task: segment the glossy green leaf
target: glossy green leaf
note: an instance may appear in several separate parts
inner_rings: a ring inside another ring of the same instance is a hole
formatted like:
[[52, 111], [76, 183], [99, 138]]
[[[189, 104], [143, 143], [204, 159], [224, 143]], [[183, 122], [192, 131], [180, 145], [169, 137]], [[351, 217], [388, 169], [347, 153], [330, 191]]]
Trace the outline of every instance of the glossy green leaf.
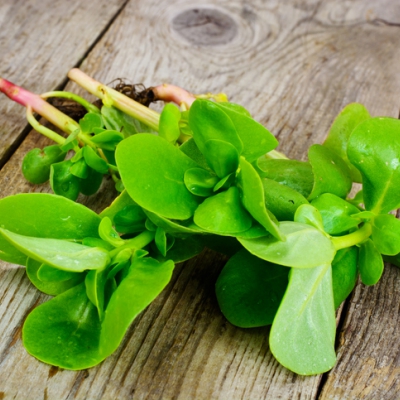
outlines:
[[361, 218], [352, 215], [359, 213], [359, 209], [345, 200], [333, 194], [325, 193], [313, 200], [311, 204], [318, 209], [322, 217], [324, 229], [329, 235], [338, 235], [346, 233], [351, 229], [356, 228], [361, 222]]
[[[98, 227], [100, 220], [98, 215], [83, 205], [74, 202], [63, 197], [50, 194], [38, 193], [20, 194], [4, 198], [0, 200], [0, 227], [27, 236], [80, 240], [86, 237], [98, 237]], [[0, 259], [17, 264], [25, 265], [27, 256], [18, 250], [4, 238], [0, 234]]]
[[243, 149], [243, 144], [239, 136], [231, 119], [223, 109], [215, 103], [209, 100], [197, 99], [191, 106], [189, 114], [189, 123], [190, 127], [193, 132], [193, 138], [197, 146], [202, 154], [206, 155], [205, 145], [208, 140], [219, 140], [229, 143], [236, 148], [238, 154], [240, 155]]
[[86, 294], [89, 299], [96, 308], [97, 309], [100, 321], [103, 321], [105, 302], [105, 288], [107, 276], [107, 272], [104, 267], [103, 269], [92, 270], [87, 273], [85, 280]]
[[392, 118], [371, 118], [359, 124], [350, 137], [348, 144], [348, 157], [351, 162], [361, 173], [362, 177], [364, 201], [366, 210], [372, 211], [378, 214], [383, 214], [400, 207], [400, 143], [399, 139], [400, 129], [400, 120]]
[[323, 264], [330, 264], [333, 259], [335, 254], [335, 250], [330, 240], [321, 232], [312, 226], [296, 222], [280, 222], [280, 231], [285, 235], [286, 241], [280, 241], [270, 236], [252, 239], [237, 238], [240, 242], [249, 252], [262, 259], [277, 264], [297, 268], [313, 268]]
[[190, 139], [184, 142], [179, 148], [181, 151], [195, 162], [196, 162], [197, 166], [210, 171], [211, 173], [211, 170], [204, 155], [201, 153], [196, 144], [193, 138], [190, 138]]
[[106, 106], [102, 105], [101, 112], [103, 119], [105, 125], [108, 130], [115, 130], [122, 133], [125, 138], [138, 133], [143, 132], [152, 133], [152, 129], [151, 129], [134, 118], [119, 110], [113, 107]]
[[102, 268], [108, 264], [109, 260], [108, 252], [100, 248], [93, 248], [76, 243], [58, 239], [37, 238], [33, 237], [20, 235], [0, 228], [0, 234], [21, 252], [37, 261], [62, 270], [76, 272], [80, 272], [87, 270]]
[[73, 163], [70, 169], [71, 174], [79, 178], [80, 178], [84, 179], [88, 177], [89, 172], [89, 168], [84, 159], [82, 158], [77, 161], [78, 162]]
[[325, 232], [324, 230], [323, 221], [320, 212], [316, 208], [309, 204], [304, 204], [297, 209], [295, 214], [294, 221], [312, 226], [321, 231], [321, 232]]
[[298, 192], [288, 186], [279, 183], [271, 179], [263, 178], [261, 180], [263, 184], [266, 208], [271, 211], [273, 215], [275, 215], [278, 221], [293, 221], [295, 212], [300, 205], [305, 204], [309, 204], [305, 197]]
[[128, 193], [141, 207], [150, 211], [168, 218], [183, 220], [190, 218], [199, 204], [199, 198], [188, 191], [184, 183], [184, 173], [190, 168], [197, 167], [197, 164], [178, 149], [164, 139], [154, 135], [142, 134], [137, 134], [121, 142], [116, 150], [116, 158], [121, 177]]
[[262, 157], [257, 160], [257, 166], [259, 169], [259, 173], [261, 177], [271, 179], [300, 193], [303, 197], [308, 197], [312, 190], [314, 182], [314, 177], [311, 166], [308, 162], [304, 162], [295, 160], [277, 159], [269, 159]]
[[42, 150], [38, 148], [33, 149], [26, 153], [23, 159], [22, 166], [22, 172], [25, 178], [30, 182], [34, 184], [40, 184], [45, 182], [49, 180], [50, 174], [50, 166], [54, 163], [63, 161], [66, 155], [66, 152], [61, 150], [59, 145], [53, 145], [42, 148]]
[[88, 174], [87, 178], [81, 179], [79, 185], [79, 189], [82, 194], [88, 196], [95, 194], [99, 189], [102, 183], [103, 179], [103, 174], [98, 172], [93, 169], [89, 167], [88, 170]]
[[115, 198], [112, 203], [101, 212], [99, 216], [100, 218], [109, 217], [114, 224], [114, 219], [115, 215], [128, 206], [137, 206], [137, 203], [132, 200], [128, 193], [125, 190]]
[[99, 234], [101, 238], [102, 239], [107, 242], [116, 247], [122, 246], [124, 244], [124, 240], [120, 238], [119, 234], [116, 232], [112, 225], [112, 220], [108, 217], [103, 217], [99, 226]]
[[180, 134], [179, 122], [181, 118], [181, 113], [178, 107], [171, 103], [166, 103], [160, 115], [159, 128], [159, 135], [168, 141], [168, 142], [175, 143], [178, 138], [179, 138]]
[[242, 105], [230, 102], [217, 102], [216, 104], [222, 107], [223, 107], [224, 111], [226, 112], [230, 110], [235, 111], [235, 112], [246, 116], [251, 118], [251, 115], [249, 111], [245, 108]]
[[86, 246], [93, 247], [99, 247], [109, 251], [113, 250], [115, 247], [109, 243], [101, 239], [97, 238], [89, 237], [87, 237], [82, 240], [82, 244]]
[[343, 109], [336, 118], [331, 127], [328, 135], [323, 145], [336, 153], [345, 161], [351, 172], [352, 181], [361, 182], [361, 177], [360, 172], [349, 162], [347, 155], [347, 146], [349, 138], [354, 129], [362, 122], [370, 118], [370, 115], [368, 111], [362, 104], [356, 103], [351, 103], [344, 107]]
[[233, 256], [226, 264], [218, 278], [216, 284], [216, 294], [219, 306], [222, 312], [229, 322], [237, 326], [245, 328], [264, 326], [272, 323], [286, 289], [288, 282], [288, 278], [289, 268], [276, 265], [260, 259], [252, 255], [243, 249]]
[[203, 232], [203, 230], [193, 223], [194, 222], [190, 219], [183, 221], [172, 221], [165, 218], [159, 215], [150, 212], [146, 210], [143, 210], [149, 219], [155, 226], [163, 229], [167, 233], [175, 235], [173, 236], [182, 235], [186, 236], [188, 235], [195, 234]]
[[393, 215], [385, 214], [376, 216], [373, 220], [372, 227], [372, 233], [371, 238], [376, 248], [381, 254], [386, 255], [393, 256], [400, 253], [400, 220], [396, 219]]
[[239, 163], [239, 155], [236, 148], [231, 144], [222, 140], [218, 140], [210, 139], [205, 142], [204, 145], [203, 153], [205, 156], [208, 164], [218, 177], [221, 179], [237, 170]]
[[39, 279], [37, 275], [39, 270], [42, 268], [43, 264], [35, 260], [28, 258], [26, 265], [26, 272], [28, 277], [34, 286], [39, 290], [44, 293], [49, 295], [54, 296], [58, 295], [80, 284], [85, 278], [85, 273], [76, 273], [74, 277], [68, 280], [56, 281], [47, 281], [45, 282]]
[[335, 309], [337, 309], [340, 305], [348, 296], [354, 288], [357, 281], [358, 272], [357, 268], [358, 258], [358, 247], [350, 247], [338, 251], [332, 263], [332, 275], [333, 289]]
[[343, 198], [345, 198], [350, 191], [352, 186], [352, 182], [349, 169], [343, 160], [331, 150], [321, 145], [315, 144], [309, 148], [308, 154], [309, 160], [313, 170], [314, 178], [314, 183], [312, 191], [307, 199], [311, 200], [324, 193], [331, 193]]
[[103, 122], [102, 118], [100, 114], [96, 113], [88, 112], [90, 113], [86, 113], [82, 119], [80, 119], [79, 124], [81, 128], [83, 134], [89, 134], [93, 133], [95, 128], [102, 128], [103, 126]]
[[132, 264], [128, 274], [113, 294], [108, 304], [102, 325], [100, 341], [100, 348], [103, 359], [115, 351], [119, 345], [129, 326], [137, 315], [141, 312], [158, 296], [168, 283], [171, 278], [174, 266], [173, 261], [168, 261], [160, 263], [153, 259], [149, 258], [136, 258]]
[[236, 174], [234, 173], [232, 173], [219, 180], [217, 183], [214, 187], [212, 192], [216, 192], [222, 189], [227, 189], [234, 184], [236, 176]]
[[373, 285], [377, 283], [382, 275], [384, 267], [384, 264], [381, 255], [375, 246], [372, 240], [369, 239], [360, 245], [359, 258], [359, 269], [362, 282], [366, 285]]
[[281, 232], [275, 218], [270, 216], [265, 206], [264, 188], [260, 177], [250, 163], [242, 157], [240, 159], [240, 172], [238, 176], [238, 186], [240, 190], [242, 202], [244, 206], [251, 215], [257, 221], [269, 232], [277, 239], [284, 240], [284, 236]]
[[28, 316], [23, 327], [23, 343], [28, 352], [41, 361], [62, 368], [76, 370], [85, 369], [96, 365], [105, 358], [99, 354], [99, 341], [101, 328], [96, 308], [87, 297], [84, 284], [82, 283], [34, 309]]
[[113, 130], [106, 130], [92, 137], [91, 136], [91, 141], [97, 145], [100, 148], [111, 151], [114, 151], [119, 142], [123, 140], [125, 136], [121, 133], [117, 131]]
[[62, 196], [74, 201], [76, 200], [79, 194], [80, 184], [80, 179], [72, 174], [70, 170], [72, 166], [71, 160], [66, 160], [61, 162], [52, 164], [50, 168], [50, 184], [52, 189], [54, 193]]
[[207, 197], [213, 194], [213, 190], [214, 186], [218, 183], [218, 178], [214, 174], [207, 170], [200, 168], [190, 168], [185, 172], [184, 176], [184, 180], [186, 187], [192, 194], [203, 197]]
[[251, 217], [242, 205], [239, 196], [239, 190], [235, 187], [228, 188], [228, 190], [207, 198], [196, 210], [194, 216], [194, 221], [196, 225], [205, 230], [210, 232], [222, 234], [235, 234], [245, 231], [251, 227], [252, 223]]
[[75, 277], [76, 277], [77, 273], [75, 272], [66, 271], [55, 268], [45, 264], [42, 264], [40, 268], [38, 269], [37, 274], [37, 278], [41, 280], [43, 282], [60, 281], [64, 281], [69, 280]]
[[101, 174], [105, 174], [108, 173], [108, 166], [106, 161], [104, 160], [98, 155], [96, 153], [90, 146], [87, 146], [83, 147], [83, 155], [86, 162], [88, 166], [95, 170], [97, 172]]
[[157, 259], [160, 262], [165, 262], [171, 260], [175, 263], [182, 262], [188, 260], [201, 253], [204, 248], [204, 245], [202, 239], [199, 235], [193, 235], [188, 237], [178, 238], [174, 238], [173, 245], [168, 250], [165, 257], [158, 252], [156, 254], [152, 254], [152, 257]]
[[131, 233], [145, 230], [145, 225], [146, 215], [143, 211], [141, 207], [137, 205], [127, 205], [115, 214], [114, 218], [114, 222], [116, 230], [121, 233]]
[[308, 269], [292, 269], [289, 275], [289, 284], [276, 316], [272, 325], [269, 342], [271, 351], [275, 357], [283, 366], [300, 375], [313, 375], [322, 373], [331, 369], [336, 362], [335, 347], [335, 338], [336, 326], [334, 302], [332, 290], [332, 279], [330, 263]]
[[245, 115], [242, 107], [230, 104], [221, 102], [222, 103], [214, 103], [218, 106], [226, 113], [233, 123], [238, 135], [243, 143], [243, 149], [241, 155], [246, 158], [247, 161], [252, 162], [261, 156], [269, 152], [277, 147], [278, 143], [277, 139], [262, 125], [256, 121], [249, 115]]

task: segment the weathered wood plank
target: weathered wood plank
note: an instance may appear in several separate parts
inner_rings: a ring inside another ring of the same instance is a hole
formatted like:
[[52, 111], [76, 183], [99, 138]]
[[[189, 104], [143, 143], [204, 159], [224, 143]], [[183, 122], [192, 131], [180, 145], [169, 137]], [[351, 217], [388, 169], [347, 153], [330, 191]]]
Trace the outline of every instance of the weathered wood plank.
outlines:
[[[210, 1], [199, 3], [175, 0], [167, 3], [152, 1], [131, 1], [104, 37], [84, 61], [83, 70], [107, 83], [120, 76], [150, 85], [165, 81], [181, 85], [195, 92], [226, 91], [233, 101], [246, 105], [253, 115], [279, 136], [282, 150], [292, 157], [305, 159], [307, 146], [322, 141], [334, 116], [350, 101], [363, 101], [374, 115], [398, 115], [400, 79], [397, 73], [399, 54], [397, 23], [400, 19], [399, 5], [391, 1], [317, 2]], [[268, 350], [267, 329], [244, 330], [231, 327], [219, 314], [213, 292], [214, 281], [224, 261], [219, 255], [209, 252], [177, 268], [173, 281], [163, 293], [134, 323], [118, 351], [98, 367], [82, 372], [60, 371], [38, 362], [24, 352], [19, 336], [22, 322], [29, 309], [46, 299], [34, 291], [20, 270], [2, 271], [3, 296], [0, 301], [0, 342], [0, 390], [6, 398], [159, 398], [233, 398], [314, 399], [317, 393], [320, 377], [299, 377], [279, 366]], [[0, 176], [0, 188], [8, 187], [0, 196], [22, 191], [48, 191], [47, 185], [34, 188], [22, 180], [17, 167], [24, 151], [35, 146], [38, 137], [31, 133], [20, 149], [5, 167]], [[339, 396], [345, 392], [338, 381], [329, 379], [330, 387], [324, 395]], [[109, 200], [100, 195], [89, 199], [90, 205], [98, 209]], [[359, 306], [369, 310], [375, 309], [367, 296], [361, 296]], [[385, 285], [396, 285], [396, 279], [390, 274], [385, 274]], [[386, 299], [391, 304], [399, 304], [398, 291]], [[356, 349], [352, 357], [365, 357]], [[395, 378], [391, 393], [398, 388]], [[349, 315], [356, 306], [352, 302]], [[397, 357], [392, 353], [386, 357]]]
[[[27, 0], [2, 0], [0, 6], [0, 52], [1, 56], [0, 71], [0, 76], [37, 93], [55, 89], [65, 81], [65, 76], [69, 69], [78, 64], [102, 32], [124, 4], [126, 0], [100, 0], [85, 2], [74, 0], [63, 2]], [[24, 110], [19, 106], [12, 103], [3, 96], [0, 96], [0, 115], [7, 114], [7, 119], [3, 120], [0, 129], [0, 167], [3, 163], [3, 158], [7, 158], [9, 152], [13, 150], [13, 144], [20, 134], [22, 129], [27, 125], [24, 120]]]

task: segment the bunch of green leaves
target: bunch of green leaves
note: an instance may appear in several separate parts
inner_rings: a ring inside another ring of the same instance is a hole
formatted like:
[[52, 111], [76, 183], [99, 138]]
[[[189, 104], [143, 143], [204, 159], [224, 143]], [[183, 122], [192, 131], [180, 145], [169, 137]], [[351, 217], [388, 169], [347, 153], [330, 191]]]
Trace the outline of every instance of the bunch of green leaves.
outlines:
[[[116, 147], [123, 139], [139, 132], [150, 131], [143, 124], [125, 113], [111, 106], [105, 105], [100, 109], [90, 104], [90, 109], [79, 122], [79, 128], [71, 134], [60, 144], [48, 146], [42, 149], [34, 148], [25, 155], [22, 164], [22, 172], [28, 181], [35, 184], [43, 183], [49, 180], [54, 193], [75, 201], [80, 193], [88, 196], [96, 193], [99, 189], [105, 174], [111, 174], [116, 184], [117, 190], [122, 191], [123, 186], [119, 178], [114, 155]], [[66, 157], [69, 151], [71, 156]]]

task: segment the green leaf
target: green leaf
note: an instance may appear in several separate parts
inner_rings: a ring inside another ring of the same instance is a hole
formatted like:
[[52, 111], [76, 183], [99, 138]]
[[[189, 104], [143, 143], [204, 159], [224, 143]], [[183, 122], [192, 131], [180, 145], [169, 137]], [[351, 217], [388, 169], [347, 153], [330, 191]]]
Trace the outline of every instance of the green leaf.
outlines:
[[337, 155], [329, 149], [321, 145], [316, 144], [309, 147], [308, 157], [313, 170], [314, 178], [314, 185], [308, 199], [311, 200], [324, 193], [331, 193], [343, 198], [345, 198], [350, 191], [352, 186], [352, 181], [350, 175], [350, 171], [345, 162]]
[[171, 103], [166, 103], [160, 115], [159, 128], [159, 135], [168, 141], [168, 142], [175, 143], [178, 138], [179, 138], [180, 134], [179, 122], [181, 118], [181, 113], [178, 107]]
[[80, 272], [87, 270], [102, 268], [108, 264], [109, 260], [108, 252], [100, 248], [94, 248], [86, 246], [80, 244], [58, 239], [54, 239], [38, 238], [20, 235], [0, 228], [0, 234], [14, 246], [23, 253], [37, 261], [65, 271]]
[[196, 210], [194, 216], [194, 222], [201, 228], [207, 231], [220, 234], [236, 234], [245, 231], [251, 227], [252, 223], [252, 219], [242, 205], [239, 196], [239, 190], [235, 187], [228, 188], [228, 190], [207, 198]]
[[152, 254], [152, 257], [156, 259], [160, 262], [165, 262], [171, 260], [175, 263], [182, 262], [188, 260], [201, 253], [204, 248], [202, 237], [198, 235], [193, 235], [188, 237], [178, 238], [174, 238], [173, 246], [168, 249], [165, 257], [158, 252], [156, 254]]
[[88, 196], [95, 194], [99, 189], [103, 180], [103, 174], [98, 172], [93, 169], [89, 167], [88, 170], [88, 177], [80, 180], [79, 189], [82, 194]]
[[336, 118], [331, 127], [328, 135], [323, 145], [336, 153], [345, 161], [351, 172], [351, 177], [354, 182], [361, 182], [361, 177], [360, 173], [350, 162], [347, 156], [347, 146], [349, 138], [354, 129], [362, 122], [370, 118], [370, 114], [364, 106], [358, 103], [352, 103], [343, 108], [343, 109]]
[[386, 255], [393, 256], [400, 253], [400, 221], [392, 215], [383, 215], [385, 214], [376, 216], [373, 220], [372, 229], [372, 233], [371, 238], [376, 248], [381, 254]]
[[222, 140], [218, 140], [210, 139], [205, 142], [204, 145], [203, 153], [205, 156], [208, 164], [218, 177], [221, 179], [230, 174], [236, 172], [239, 164], [239, 155], [236, 148], [231, 144]]
[[211, 170], [204, 155], [201, 153], [196, 144], [193, 138], [190, 138], [190, 139], [183, 143], [179, 148], [182, 152], [194, 161], [197, 165], [197, 166], [210, 171], [211, 173]]
[[105, 302], [105, 288], [107, 276], [107, 272], [104, 267], [103, 269], [92, 270], [87, 273], [85, 280], [86, 293], [88, 298], [97, 309], [100, 321], [103, 321]]
[[125, 136], [121, 133], [117, 131], [113, 130], [106, 130], [102, 132], [95, 135], [95, 136], [91, 137], [91, 141], [97, 145], [100, 148], [111, 151], [114, 151], [119, 142], [123, 140]]
[[333, 289], [335, 309], [337, 309], [340, 305], [348, 296], [354, 288], [357, 281], [358, 272], [357, 268], [358, 258], [358, 247], [350, 247], [338, 251], [332, 263], [332, 273]]
[[143, 132], [152, 133], [152, 129], [147, 126], [143, 124], [139, 121], [123, 112], [113, 107], [106, 106], [102, 105], [101, 112], [103, 119], [105, 125], [108, 130], [114, 130], [122, 133], [125, 138], [138, 133]]
[[131, 233], [145, 230], [145, 225], [146, 215], [140, 206], [132, 204], [124, 207], [114, 215], [114, 222], [116, 230], [121, 233]]
[[[50, 194], [38, 193], [20, 194], [4, 198], [0, 200], [0, 227], [22, 235], [28, 236], [80, 240], [87, 236], [98, 237], [98, 227], [100, 220], [98, 215], [83, 205], [74, 202], [63, 197]], [[0, 234], [0, 259], [16, 264], [25, 265], [27, 256], [18, 250], [4, 238]]]
[[128, 206], [136, 206], [137, 204], [138, 203], [134, 202], [125, 189], [124, 191], [115, 198], [112, 203], [101, 212], [99, 216], [100, 218], [109, 217], [113, 223], [114, 225], [114, 219], [115, 215]]
[[100, 225], [99, 226], [99, 234], [101, 238], [102, 239], [107, 242], [116, 247], [122, 246], [125, 242], [124, 241], [115, 230], [112, 225], [112, 220], [108, 217], [104, 217], [101, 221]]
[[38, 270], [37, 273], [37, 278], [41, 280], [43, 282], [60, 281], [64, 281], [69, 280], [75, 277], [76, 277], [77, 273], [76, 272], [64, 271], [57, 268], [55, 268], [45, 264], [42, 264]]
[[292, 269], [289, 275], [289, 284], [276, 316], [272, 325], [269, 342], [271, 351], [275, 357], [283, 366], [300, 375], [313, 375], [323, 373], [331, 369], [336, 362], [335, 347], [335, 335], [336, 327], [334, 303], [332, 289], [332, 280], [330, 263], [309, 269]]
[[93, 133], [95, 128], [103, 128], [103, 121], [101, 115], [96, 113], [88, 112], [90, 113], [86, 113], [82, 119], [80, 119], [79, 124], [81, 128], [83, 134], [89, 134]]
[[320, 231], [325, 233], [321, 215], [316, 208], [309, 204], [304, 204], [299, 207], [296, 211], [294, 219], [297, 222], [309, 225], [314, 227]]
[[278, 224], [274, 216], [271, 217], [265, 206], [264, 188], [261, 179], [251, 164], [242, 157], [240, 159], [240, 172], [238, 176], [238, 186], [240, 190], [242, 202], [244, 206], [251, 215], [257, 221], [269, 232], [276, 238], [280, 240], [284, 240], [284, 236], [279, 229]]
[[311, 166], [308, 162], [304, 162], [295, 160], [277, 159], [268, 159], [262, 157], [257, 160], [257, 166], [259, 169], [259, 173], [262, 178], [268, 178], [288, 187], [300, 193], [303, 197], [308, 197], [312, 190], [314, 182], [314, 177]]
[[87, 165], [96, 171], [101, 174], [105, 174], [108, 173], [108, 166], [106, 161], [104, 160], [98, 155], [96, 153], [90, 146], [87, 146], [83, 147], [83, 155]]
[[264, 190], [265, 202], [267, 209], [271, 211], [273, 215], [275, 215], [278, 221], [293, 221], [297, 208], [303, 204], [308, 204], [308, 202], [304, 196], [295, 190], [283, 184], [281, 184], [271, 179], [265, 178], [261, 178]]
[[183, 220], [190, 218], [199, 204], [199, 198], [188, 191], [184, 183], [184, 173], [190, 168], [197, 167], [197, 164], [178, 149], [164, 139], [154, 135], [144, 134], [137, 134], [121, 142], [116, 150], [116, 158], [122, 180], [129, 195], [143, 208], [167, 218]]
[[366, 285], [373, 285], [377, 283], [382, 275], [384, 267], [384, 265], [381, 254], [379, 252], [376, 248], [372, 240], [369, 239], [360, 245], [359, 258], [359, 269], [362, 282]]
[[243, 144], [243, 150], [241, 154], [247, 161], [252, 162], [261, 156], [269, 152], [277, 147], [278, 143], [277, 139], [262, 125], [253, 119], [249, 114], [245, 114], [242, 107], [228, 103], [220, 102], [222, 103], [214, 103], [218, 106], [226, 113], [231, 120]]
[[149, 258], [136, 258], [132, 264], [128, 274], [118, 287], [111, 297], [107, 307], [102, 325], [100, 341], [100, 351], [104, 359], [116, 350], [129, 326], [139, 313], [143, 311], [162, 291], [171, 279], [174, 263], [171, 261], [160, 263], [153, 259]]
[[213, 190], [214, 186], [218, 183], [218, 178], [214, 174], [207, 170], [200, 168], [190, 168], [185, 172], [184, 176], [184, 180], [186, 187], [192, 194], [203, 197], [207, 197], [213, 194]]
[[50, 174], [50, 166], [54, 163], [63, 161], [66, 155], [66, 152], [61, 150], [59, 145], [53, 145], [42, 148], [43, 150], [36, 148], [31, 150], [24, 156], [22, 164], [22, 172], [25, 178], [31, 183], [36, 184], [40, 184], [45, 182], [49, 180]]
[[240, 242], [249, 252], [262, 259], [277, 264], [297, 268], [313, 268], [323, 264], [330, 264], [334, 257], [335, 253], [334, 247], [330, 240], [320, 231], [312, 226], [296, 222], [280, 222], [280, 231], [285, 235], [286, 241], [281, 241], [269, 236], [253, 239], [237, 238]]
[[240, 155], [243, 149], [243, 143], [239, 137], [232, 121], [223, 109], [215, 103], [209, 100], [197, 99], [192, 105], [189, 112], [189, 123], [190, 127], [193, 132], [193, 138], [197, 146], [202, 154], [206, 155], [205, 145], [208, 140], [219, 140], [229, 143], [236, 148], [238, 155]]
[[252, 255], [243, 249], [233, 256], [226, 264], [218, 278], [216, 284], [216, 294], [219, 306], [222, 312], [229, 322], [240, 327], [247, 328], [263, 326], [271, 324], [277, 311], [288, 284], [288, 278], [289, 268], [276, 265], [260, 259]]
[[80, 179], [72, 174], [70, 169], [72, 166], [71, 160], [66, 160], [61, 162], [52, 164], [50, 168], [50, 184], [52, 189], [54, 193], [65, 197], [71, 200], [75, 201], [79, 194], [80, 183]]
[[26, 264], [26, 269], [27, 275], [30, 280], [35, 287], [42, 292], [49, 295], [54, 296], [58, 295], [80, 284], [85, 278], [85, 273], [75, 273], [73, 277], [69, 280], [55, 281], [49, 281], [45, 282], [39, 279], [38, 275], [38, 271], [43, 267], [42, 263], [32, 259], [28, 258]]
[[351, 229], [356, 228], [361, 223], [361, 219], [353, 215], [358, 213], [359, 209], [345, 200], [344, 200], [333, 194], [329, 193], [325, 193], [313, 200], [311, 204], [318, 209], [322, 217], [324, 229], [329, 235], [338, 235], [346, 233]]
[[89, 168], [84, 159], [82, 158], [77, 161], [78, 162], [73, 163], [70, 169], [71, 174], [79, 178], [86, 179], [88, 176], [89, 172]]
[[371, 118], [358, 125], [351, 136], [348, 143], [348, 156], [353, 165], [361, 172], [362, 177], [364, 201], [366, 210], [375, 212], [377, 214], [383, 214], [400, 207], [400, 162], [399, 158], [400, 150], [400, 143], [399, 139], [400, 127], [400, 121], [393, 118]]
[[79, 370], [89, 368], [101, 362], [104, 357], [99, 354], [100, 323], [96, 309], [87, 297], [84, 282], [34, 309], [28, 316], [23, 327], [23, 343], [29, 353], [41, 361], [64, 369]]

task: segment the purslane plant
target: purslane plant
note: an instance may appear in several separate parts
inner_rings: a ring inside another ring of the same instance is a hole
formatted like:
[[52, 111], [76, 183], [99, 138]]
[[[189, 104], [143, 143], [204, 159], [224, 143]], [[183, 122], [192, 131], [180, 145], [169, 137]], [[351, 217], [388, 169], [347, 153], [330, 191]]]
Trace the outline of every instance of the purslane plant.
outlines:
[[[149, 304], [168, 282], [175, 262], [187, 259], [198, 253], [211, 234], [217, 250], [225, 251], [228, 242], [231, 257], [215, 284], [220, 309], [232, 324], [246, 328], [272, 324], [269, 347], [279, 362], [292, 371], [305, 375], [322, 373], [332, 368], [335, 362], [335, 310], [353, 289], [359, 274], [364, 284], [374, 285], [383, 273], [383, 256], [396, 261], [400, 252], [400, 223], [390, 212], [399, 207], [400, 121], [389, 118], [372, 118], [362, 104], [350, 104], [336, 118], [324, 144], [310, 146], [307, 162], [290, 160], [274, 150], [278, 143], [272, 134], [253, 119], [244, 107], [228, 102], [221, 95], [211, 102], [212, 95], [195, 97], [181, 88], [165, 85], [155, 88], [157, 98], [178, 104], [167, 103], [160, 115], [76, 70], [71, 70], [69, 77], [104, 101], [102, 108], [97, 110], [73, 94], [61, 94], [86, 105], [88, 112], [79, 124], [70, 122], [69, 137], [58, 139], [60, 145], [41, 154], [50, 170], [51, 184], [55, 192], [74, 200], [78, 193], [90, 194], [97, 190], [102, 174], [110, 171], [122, 192], [111, 206], [98, 216], [81, 206], [61, 197], [49, 195], [17, 195], [0, 201], [0, 259], [26, 266], [29, 278], [40, 290], [57, 297], [33, 311], [26, 321], [23, 338], [29, 352], [45, 362], [73, 369], [80, 369], [95, 365], [114, 351], [132, 319]], [[32, 119], [31, 108], [55, 124], [48, 114], [53, 112], [42, 99], [0, 80], [0, 88], [28, 107], [28, 119], [42, 134], [52, 137], [47, 130]], [[74, 351], [60, 351], [57, 337], [68, 340], [80, 316], [73, 312], [73, 307], [86, 311], [80, 342], [70, 341]], [[24, 176], [35, 175], [38, 154], [33, 154], [24, 161]], [[51, 216], [39, 221], [42, 210], [54, 202], [62, 204]], [[353, 182], [362, 182], [362, 190], [352, 199], [347, 198]], [[74, 213], [83, 213], [86, 226], [74, 224]], [[60, 161], [68, 151], [75, 152], [70, 160]], [[23, 207], [31, 210], [20, 216], [16, 210]], [[46, 331], [43, 340], [38, 340], [39, 328]], [[53, 233], [54, 221], [63, 221]], [[74, 305], [68, 312], [64, 307], [67, 302]], [[56, 322], [48, 324], [49, 316], [54, 316]]]

